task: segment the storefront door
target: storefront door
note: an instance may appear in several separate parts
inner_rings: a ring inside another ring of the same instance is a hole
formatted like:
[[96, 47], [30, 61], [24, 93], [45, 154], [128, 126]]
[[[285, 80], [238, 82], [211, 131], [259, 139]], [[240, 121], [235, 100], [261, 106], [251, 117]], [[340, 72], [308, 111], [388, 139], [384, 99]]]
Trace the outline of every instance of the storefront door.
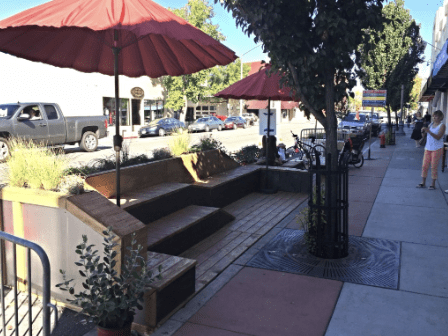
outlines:
[[140, 109], [141, 105], [141, 100], [139, 99], [132, 99], [132, 125], [141, 125]]

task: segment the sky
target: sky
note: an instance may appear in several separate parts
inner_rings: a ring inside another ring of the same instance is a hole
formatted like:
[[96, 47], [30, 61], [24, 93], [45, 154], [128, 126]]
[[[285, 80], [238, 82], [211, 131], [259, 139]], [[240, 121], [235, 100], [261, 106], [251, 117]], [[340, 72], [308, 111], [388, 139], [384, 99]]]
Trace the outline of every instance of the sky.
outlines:
[[[246, 36], [240, 27], [236, 27], [235, 21], [232, 17], [231, 13], [227, 12], [220, 4], [214, 4], [214, 0], [209, 0], [209, 4], [213, 5], [215, 14], [213, 21], [214, 24], [218, 24], [222, 32], [227, 38], [223, 43], [235, 52], [238, 56], [242, 56], [243, 62], [249, 62], [261, 60], [269, 61], [268, 55], [263, 53], [261, 44], [255, 44], [252, 37]], [[437, 9], [443, 4], [443, 0], [405, 0], [405, 8], [409, 9], [411, 15], [416, 22], [421, 24], [421, 37], [428, 43], [425, 52], [425, 59], [430, 62], [432, 43], [432, 31], [434, 19]], [[47, 0], [0, 0], [0, 20], [20, 12], [24, 10], [41, 4], [47, 2]], [[178, 8], [185, 6], [188, 0], [156, 0], [154, 1], [165, 7]], [[424, 77], [428, 77], [430, 68], [426, 61], [420, 67], [420, 75]], [[390, 1], [386, 1], [385, 4]]]

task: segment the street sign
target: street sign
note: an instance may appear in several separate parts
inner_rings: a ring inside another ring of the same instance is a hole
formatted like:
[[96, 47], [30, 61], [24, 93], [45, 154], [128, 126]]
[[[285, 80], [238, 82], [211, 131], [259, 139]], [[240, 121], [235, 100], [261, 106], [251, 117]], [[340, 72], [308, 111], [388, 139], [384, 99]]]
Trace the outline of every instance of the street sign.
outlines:
[[[268, 113], [268, 109], [262, 109], [260, 110], [259, 111], [259, 135], [267, 135], [267, 131], [268, 119], [267, 117]], [[276, 136], [276, 109], [270, 109], [271, 114], [270, 117], [270, 135], [275, 136]]]
[[362, 103], [363, 107], [383, 107], [387, 104], [386, 103], [387, 90], [364, 90], [363, 92], [363, 96]]

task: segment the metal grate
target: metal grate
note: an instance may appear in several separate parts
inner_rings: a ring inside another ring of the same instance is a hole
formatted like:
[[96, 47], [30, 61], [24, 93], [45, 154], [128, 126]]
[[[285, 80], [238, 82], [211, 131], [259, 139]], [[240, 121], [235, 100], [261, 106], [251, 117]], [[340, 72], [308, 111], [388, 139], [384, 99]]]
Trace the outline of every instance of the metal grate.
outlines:
[[400, 251], [400, 246], [399, 242], [382, 239], [364, 238], [350, 235], [349, 244], [349, 256], [339, 259], [324, 259], [313, 256], [308, 252], [304, 236], [304, 231], [288, 229], [284, 229], [275, 237], [248, 262], [246, 266], [306, 275], [347, 282], [394, 289], [398, 289], [398, 282]]

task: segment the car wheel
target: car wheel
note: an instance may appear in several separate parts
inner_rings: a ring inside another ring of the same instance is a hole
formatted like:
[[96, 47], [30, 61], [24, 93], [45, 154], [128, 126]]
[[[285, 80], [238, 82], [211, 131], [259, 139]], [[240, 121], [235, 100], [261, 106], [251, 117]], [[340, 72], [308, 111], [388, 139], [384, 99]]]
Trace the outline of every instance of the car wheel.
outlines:
[[210, 127], [208, 126], [205, 127], [205, 132], [209, 132], [210, 131]]
[[81, 138], [80, 145], [81, 149], [87, 152], [92, 152], [96, 150], [98, 146], [98, 139], [97, 135], [94, 132], [88, 131], [82, 135], [82, 140]]
[[158, 133], [160, 137], [161, 135], [162, 137], [165, 136], [166, 133], [164, 129], [162, 128], [160, 128]]
[[6, 139], [4, 138], [0, 138], [0, 162], [5, 162], [8, 158], [10, 156], [10, 152], [8, 143]]
[[222, 126], [220, 124], [218, 127], [218, 131], [221, 131], [222, 130]]

